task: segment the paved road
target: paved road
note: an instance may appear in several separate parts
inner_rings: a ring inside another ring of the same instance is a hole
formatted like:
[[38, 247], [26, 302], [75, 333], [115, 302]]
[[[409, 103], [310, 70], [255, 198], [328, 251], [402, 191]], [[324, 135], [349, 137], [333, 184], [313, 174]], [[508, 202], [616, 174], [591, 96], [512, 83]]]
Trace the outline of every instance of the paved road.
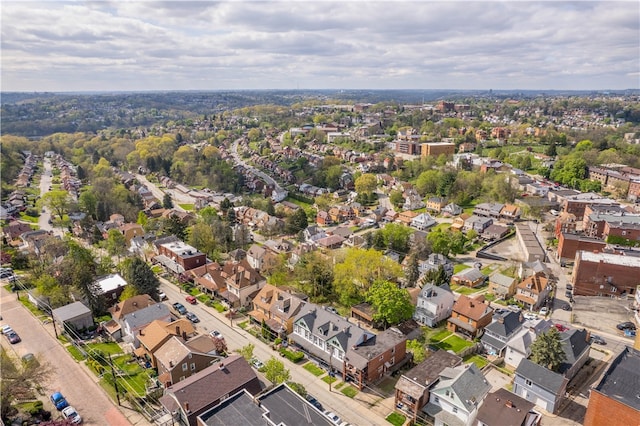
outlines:
[[[133, 423], [126, 418], [111, 401], [102, 389], [95, 382], [96, 378], [89, 373], [85, 368], [74, 361], [70, 355], [54, 337], [52, 324], [44, 325], [32, 316], [30, 312], [16, 299], [16, 295], [1, 287], [0, 292], [0, 305], [2, 310], [3, 324], [9, 324], [22, 337], [22, 342], [11, 346], [4, 337], [0, 341], [5, 349], [19, 357], [27, 353], [33, 353], [40, 359], [50, 363], [53, 367], [52, 374], [48, 383], [44, 383], [45, 395], [40, 398], [45, 402], [45, 409], [51, 410], [55, 418], [60, 415], [48, 400], [48, 396], [55, 391], [60, 391], [82, 416], [85, 425], [110, 426], [122, 426], [136, 424], [149, 424], [145, 421], [140, 422], [139, 415], [132, 413], [135, 419]], [[20, 293], [21, 297], [25, 297], [25, 293]]]
[[[44, 169], [40, 179], [40, 195], [41, 197], [48, 192], [52, 184], [52, 166], [50, 157], [43, 160]], [[52, 226], [49, 222], [51, 219], [51, 211], [45, 207], [38, 218], [38, 224], [41, 230], [52, 231], [54, 235], [63, 236], [64, 232], [61, 228]]]
[[238, 145], [242, 138], [236, 140], [232, 143], [230, 148], [230, 152], [235, 162], [243, 166], [249, 170], [254, 174], [263, 179], [268, 185], [272, 185], [279, 192], [284, 189], [279, 185], [277, 181], [270, 176], [246, 163], [238, 154]]
[[[316, 397], [323, 405], [325, 409], [332, 411], [339, 415], [343, 420], [355, 425], [388, 425], [385, 418], [393, 409], [393, 399], [387, 399], [372, 407], [349, 398], [338, 391], [329, 392], [329, 385], [305, 370], [300, 366], [278, 356], [278, 357], [290, 371], [292, 380], [303, 385], [309, 393]], [[225, 337], [229, 351], [233, 351], [251, 343], [255, 344], [254, 356], [264, 362], [276, 354], [275, 352], [250, 334], [236, 325], [231, 326], [230, 321], [216, 311], [201, 304], [193, 305], [188, 304], [184, 301], [185, 296], [176, 286], [161, 278], [161, 288], [167, 295], [170, 303], [178, 301], [184, 304], [188, 310], [194, 312], [202, 321], [196, 325], [199, 332], [206, 333], [216, 329]]]
[[137, 180], [144, 185], [151, 191], [155, 198], [162, 202], [165, 192], [170, 194], [172, 198], [174, 205], [174, 209], [180, 211], [186, 211], [178, 204], [194, 204], [195, 200], [194, 198], [177, 190], [167, 189], [162, 190], [155, 184], [149, 181], [145, 176], [140, 174], [135, 174]]

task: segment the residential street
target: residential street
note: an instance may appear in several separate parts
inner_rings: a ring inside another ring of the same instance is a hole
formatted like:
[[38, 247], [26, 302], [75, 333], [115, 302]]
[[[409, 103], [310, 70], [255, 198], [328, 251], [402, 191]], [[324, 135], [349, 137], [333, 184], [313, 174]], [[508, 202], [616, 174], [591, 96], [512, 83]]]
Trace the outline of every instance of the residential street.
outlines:
[[[3, 319], [1, 324], [8, 324], [22, 337], [22, 342], [12, 345], [3, 337], [0, 343], [9, 353], [19, 357], [31, 352], [43, 362], [48, 362], [52, 367], [52, 374], [48, 383], [42, 383], [43, 393], [41, 398], [45, 403], [45, 409], [50, 410], [55, 420], [62, 417], [48, 399], [50, 394], [59, 390], [66, 398], [70, 405], [74, 406], [83, 418], [85, 425], [107, 426], [141, 425], [149, 425], [147, 421], [137, 413], [125, 408], [120, 408], [127, 413], [126, 417], [111, 400], [97, 383], [97, 377], [93, 375], [84, 367], [78, 364], [55, 338], [52, 323], [45, 325], [34, 317], [17, 299], [15, 293], [8, 292], [5, 288], [0, 288], [0, 303]], [[27, 297], [25, 292], [20, 292], [20, 297]]]
[[[353, 399], [346, 396], [339, 391], [329, 391], [329, 385], [302, 368], [302, 365], [297, 365], [282, 357], [249, 333], [235, 324], [246, 320], [235, 321], [232, 327], [229, 320], [212, 308], [206, 307], [202, 304], [192, 305], [185, 303], [185, 295], [177, 287], [166, 280], [161, 278], [161, 288], [167, 295], [169, 299], [168, 303], [181, 302], [191, 311], [197, 314], [201, 321], [197, 326], [198, 332], [207, 333], [215, 329], [223, 334], [230, 352], [251, 343], [255, 345], [254, 356], [264, 362], [272, 356], [277, 356], [290, 371], [292, 381], [302, 384], [308, 392], [317, 398], [323, 405], [325, 409], [332, 411], [339, 415], [343, 420], [355, 425], [387, 425], [385, 418], [393, 409], [393, 398], [382, 400], [377, 396], [362, 391]], [[370, 403], [360, 401], [363, 399], [370, 401], [379, 401], [373, 408]]]

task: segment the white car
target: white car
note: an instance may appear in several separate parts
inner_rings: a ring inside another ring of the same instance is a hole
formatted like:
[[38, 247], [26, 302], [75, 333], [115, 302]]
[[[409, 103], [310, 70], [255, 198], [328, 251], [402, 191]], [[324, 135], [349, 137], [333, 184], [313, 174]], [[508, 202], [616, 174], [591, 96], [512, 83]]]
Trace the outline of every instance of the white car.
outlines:
[[342, 423], [340, 417], [335, 414], [336, 413], [330, 412], [326, 412], [325, 414], [333, 424], [339, 425]]
[[4, 325], [0, 328], [0, 332], [5, 335], [6, 335], [13, 331], [11, 327], [8, 325]]
[[542, 307], [540, 310], [540, 315], [545, 316], [549, 313], [548, 308], [546, 307]]
[[214, 337], [219, 339], [224, 340], [224, 338], [222, 334], [219, 331], [215, 330], [214, 330], [209, 333], [211, 337]]
[[75, 409], [75, 408], [71, 406], [68, 406], [62, 410], [62, 414], [64, 418], [70, 421], [74, 424], [78, 424], [82, 423], [82, 419], [81, 417]]

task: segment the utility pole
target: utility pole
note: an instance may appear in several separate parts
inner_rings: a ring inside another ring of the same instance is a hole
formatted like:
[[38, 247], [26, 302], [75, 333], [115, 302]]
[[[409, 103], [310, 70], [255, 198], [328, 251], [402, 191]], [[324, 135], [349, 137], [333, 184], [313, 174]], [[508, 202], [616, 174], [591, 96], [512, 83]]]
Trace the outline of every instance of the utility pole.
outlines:
[[331, 350], [329, 358], [329, 367], [330, 365], [329, 373], [329, 377], [328, 381], [329, 385], [329, 390], [331, 393], [332, 389], [333, 370], [332, 367], [332, 355], [333, 349], [331, 349]]
[[111, 354], [108, 354], [109, 363], [111, 368], [112, 375], [114, 379], [114, 384], [117, 400], [117, 402], [119, 406], [121, 405], [118, 387], [117, 382], [117, 378], [113, 364], [111, 357]]

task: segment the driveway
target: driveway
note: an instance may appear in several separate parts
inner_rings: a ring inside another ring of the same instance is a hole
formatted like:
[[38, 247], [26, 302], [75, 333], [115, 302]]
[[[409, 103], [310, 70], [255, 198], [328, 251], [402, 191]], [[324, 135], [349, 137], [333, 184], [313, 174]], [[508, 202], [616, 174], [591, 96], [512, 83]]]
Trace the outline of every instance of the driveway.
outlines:
[[[97, 378], [89, 373], [83, 366], [79, 365], [55, 338], [51, 324], [46, 325], [34, 318], [32, 314], [16, 299], [16, 295], [1, 287], [0, 292], [0, 303], [3, 318], [2, 323], [11, 325], [22, 338], [22, 342], [11, 346], [5, 339], [1, 339], [2, 346], [11, 354], [20, 357], [29, 352], [52, 365], [52, 373], [48, 382], [43, 384], [45, 394], [40, 398], [44, 403], [46, 409], [51, 411], [54, 419], [60, 418], [60, 414], [52, 405], [48, 398], [51, 393], [59, 391], [65, 396], [70, 404], [75, 407], [83, 418], [85, 425], [107, 426], [124, 426], [134, 424], [149, 424], [137, 413], [131, 412], [131, 421], [121, 412], [96, 382]], [[26, 297], [25, 293], [21, 292], [21, 297]]]

